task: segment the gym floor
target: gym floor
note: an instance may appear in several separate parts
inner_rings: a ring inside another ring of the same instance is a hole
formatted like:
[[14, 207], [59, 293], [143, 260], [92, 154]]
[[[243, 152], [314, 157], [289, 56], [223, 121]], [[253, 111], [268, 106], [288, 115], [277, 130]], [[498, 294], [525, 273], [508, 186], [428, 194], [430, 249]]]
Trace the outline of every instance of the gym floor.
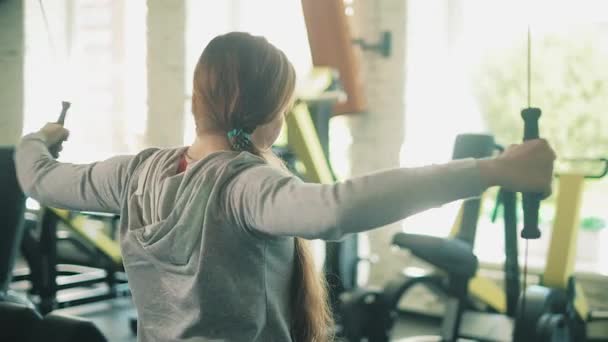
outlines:
[[[82, 317], [90, 320], [95, 323], [111, 342], [129, 342], [136, 341], [135, 337], [131, 332], [129, 325], [129, 319], [135, 315], [135, 310], [130, 298], [119, 298], [117, 299], [73, 307], [57, 310], [57, 312]], [[439, 326], [437, 321], [431, 318], [403, 316], [395, 327], [394, 338], [397, 339], [412, 336], [430, 335], [437, 334]]]

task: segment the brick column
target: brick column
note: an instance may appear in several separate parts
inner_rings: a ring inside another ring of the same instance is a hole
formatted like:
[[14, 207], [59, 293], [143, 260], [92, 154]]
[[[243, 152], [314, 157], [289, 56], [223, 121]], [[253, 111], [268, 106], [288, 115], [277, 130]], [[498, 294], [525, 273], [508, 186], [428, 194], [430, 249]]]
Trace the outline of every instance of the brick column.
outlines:
[[148, 88], [148, 111], [146, 137], [146, 144], [150, 146], [168, 147], [182, 145], [184, 129], [184, 107], [186, 98], [185, 77], [185, 36], [186, 14], [186, 1], [147, 0], [147, 66]]
[[[365, 88], [368, 104], [368, 112], [354, 115], [349, 120], [353, 141], [350, 152], [351, 156], [351, 170], [353, 176], [359, 175], [382, 169], [397, 167], [400, 165], [400, 152], [404, 137], [405, 103], [405, 80], [406, 0], [384, 0], [368, 1], [362, 0], [354, 2], [353, 32], [369, 42], [377, 42], [382, 31], [390, 31], [392, 35], [392, 52], [389, 58], [368, 51], [362, 52]], [[370, 276], [370, 284], [381, 285], [402, 268], [404, 262], [396, 259], [389, 246], [392, 236], [401, 229], [401, 225], [397, 223], [368, 233], [371, 246], [371, 252], [379, 257], [379, 263], [372, 265]]]
[[0, 145], [14, 145], [18, 140], [22, 133], [23, 125], [23, 101], [24, 75], [23, 71], [24, 65], [24, 2], [20, 0], [6, 0], [0, 2], [0, 47], [0, 73], [2, 81], [0, 95]]

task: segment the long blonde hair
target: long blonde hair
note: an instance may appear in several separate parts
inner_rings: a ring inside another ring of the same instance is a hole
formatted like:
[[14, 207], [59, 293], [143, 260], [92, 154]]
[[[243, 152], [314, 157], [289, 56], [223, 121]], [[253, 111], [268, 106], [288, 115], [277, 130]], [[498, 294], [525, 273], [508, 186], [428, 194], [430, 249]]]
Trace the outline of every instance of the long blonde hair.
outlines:
[[[250, 134], [259, 126], [270, 122], [286, 108], [292, 100], [295, 89], [295, 70], [283, 52], [272, 45], [266, 39], [241, 32], [232, 32], [215, 38], [207, 45], [198, 61], [194, 74], [192, 108], [198, 134], [202, 128], [226, 134], [236, 128]], [[301, 238], [295, 238], [294, 259], [294, 270], [291, 293], [291, 335], [295, 342], [324, 342], [333, 339], [333, 320], [327, 297], [327, 289], [324, 279], [316, 270], [313, 257], [307, 241]], [[245, 148], [250, 152], [261, 156], [275, 165], [277, 158], [270, 154], [261, 152], [252, 145]]]

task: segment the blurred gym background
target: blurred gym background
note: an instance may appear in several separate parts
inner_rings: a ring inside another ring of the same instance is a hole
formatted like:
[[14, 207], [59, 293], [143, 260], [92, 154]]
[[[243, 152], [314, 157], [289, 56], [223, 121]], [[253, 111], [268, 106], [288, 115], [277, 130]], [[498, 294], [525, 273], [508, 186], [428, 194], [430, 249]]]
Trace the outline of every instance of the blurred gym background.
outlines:
[[[531, 22], [533, 52], [532, 104], [543, 109], [541, 135], [548, 138], [560, 157], [595, 158], [608, 154], [608, 2], [599, 1], [375, 0], [344, 0], [341, 4], [353, 42], [348, 55], [353, 57], [343, 81], [349, 98], [329, 121], [329, 145], [332, 169], [340, 179], [388, 167], [421, 165], [449, 161], [456, 135], [468, 132], [491, 132], [503, 146], [521, 141], [522, 124], [518, 113], [526, 104], [526, 32]], [[298, 0], [183, 0], [0, 0], [0, 145], [15, 144], [20, 136], [56, 119], [61, 99], [73, 102], [67, 126], [71, 131], [70, 139], [64, 146], [63, 161], [88, 162], [119, 154], [134, 153], [148, 146], [173, 146], [191, 143], [194, 131], [190, 110], [191, 78], [196, 61], [207, 42], [220, 33], [237, 30], [265, 36], [287, 54], [303, 81], [317, 63], [309, 36], [323, 27], [331, 37], [333, 24], [305, 15], [303, 9], [316, 1]], [[608, 212], [607, 208], [608, 180], [599, 180], [584, 188], [575, 270], [593, 307], [608, 309]], [[395, 231], [447, 236], [457, 213], [459, 202], [415, 216], [393, 226], [367, 233], [359, 247], [361, 254], [374, 262], [360, 264], [359, 281], [363, 284], [381, 284], [410, 263], [409, 255], [386, 248]], [[483, 203], [475, 248], [483, 273], [499, 281], [503, 262], [501, 221], [491, 222], [493, 203]], [[442, 303], [423, 290], [404, 299], [405, 306], [431, 312], [439, 311]], [[545, 233], [542, 239], [530, 245], [530, 268], [540, 270], [544, 265], [549, 235]], [[543, 202], [541, 222], [550, 229], [555, 209], [554, 199]], [[371, 47], [386, 38], [389, 32], [389, 52]], [[318, 247], [319, 261], [323, 258], [323, 249]], [[338, 51], [344, 46], [324, 46]]]

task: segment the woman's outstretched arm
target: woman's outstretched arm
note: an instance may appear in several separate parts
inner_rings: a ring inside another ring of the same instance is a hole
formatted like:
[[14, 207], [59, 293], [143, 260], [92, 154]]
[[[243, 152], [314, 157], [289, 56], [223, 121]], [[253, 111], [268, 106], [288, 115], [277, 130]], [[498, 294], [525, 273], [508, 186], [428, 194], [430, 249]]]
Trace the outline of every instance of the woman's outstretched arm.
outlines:
[[537, 141], [515, 146], [496, 159], [480, 160], [471, 159], [417, 168], [399, 168], [379, 172], [330, 185], [305, 183], [268, 165], [254, 166], [237, 175], [227, 188], [227, 206], [237, 224], [248, 229], [275, 236], [296, 236], [311, 239], [341, 239], [345, 234], [362, 232], [400, 220], [419, 212], [459, 199], [478, 196], [489, 186], [500, 185], [515, 191], [549, 192], [554, 155], [552, 151], [544, 141]]
[[67, 136], [67, 132], [61, 126], [54, 124], [49, 124], [41, 131], [24, 136], [16, 149], [15, 158], [18, 179], [24, 193], [46, 205], [61, 208], [76, 210], [98, 211], [119, 213], [122, 192], [126, 185], [128, 174], [128, 167], [133, 156], [120, 156], [111, 158], [101, 162], [81, 165], [68, 163], [62, 163], [55, 160], [49, 151], [49, 147], [64, 140]]
[[362, 232], [394, 222], [424, 210], [442, 205], [458, 199], [480, 195], [486, 186], [482, 182], [476, 160], [465, 160], [447, 164], [417, 168], [402, 168], [383, 171], [333, 184], [321, 184], [305, 183], [294, 177], [286, 175], [269, 166], [257, 166], [245, 171], [237, 177], [228, 190], [234, 215], [241, 225], [270, 235], [295, 236], [311, 239], [319, 239], [333, 240], [342, 238], [346, 234]]

